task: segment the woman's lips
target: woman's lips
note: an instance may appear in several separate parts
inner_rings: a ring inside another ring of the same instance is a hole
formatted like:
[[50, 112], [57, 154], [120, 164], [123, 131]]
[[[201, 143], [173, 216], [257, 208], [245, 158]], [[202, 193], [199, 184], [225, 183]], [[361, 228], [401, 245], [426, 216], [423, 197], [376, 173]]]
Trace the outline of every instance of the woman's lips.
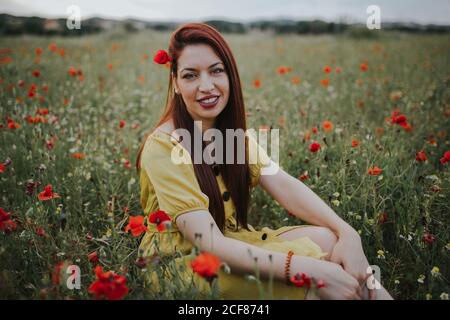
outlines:
[[212, 102], [207, 103], [204, 101], [208, 101], [212, 99], [207, 99], [202, 101], [198, 101], [199, 104], [204, 108], [208, 108], [208, 109], [212, 108], [218, 103], [220, 96], [218, 96], [211, 101]]

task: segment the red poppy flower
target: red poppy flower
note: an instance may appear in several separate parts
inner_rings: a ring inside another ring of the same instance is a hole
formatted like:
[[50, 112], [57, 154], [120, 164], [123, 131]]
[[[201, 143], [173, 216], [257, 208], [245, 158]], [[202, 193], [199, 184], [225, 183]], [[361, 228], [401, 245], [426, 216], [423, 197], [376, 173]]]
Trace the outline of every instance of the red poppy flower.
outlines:
[[12, 219], [11, 221], [11, 214], [7, 212], [5, 212], [1, 207], [0, 210], [0, 229], [1, 231], [10, 232], [15, 230], [17, 225], [16, 224]]
[[99, 257], [97, 252], [95, 251], [94, 251], [88, 254], [88, 260], [92, 263], [97, 263], [99, 261]]
[[321, 147], [319, 143], [315, 142], [314, 142], [310, 144], [309, 149], [310, 151], [314, 153], [318, 151]]
[[367, 63], [363, 63], [361, 64], [360, 65], [360, 70], [364, 72], [368, 70], [368, 65]]
[[329, 66], [325, 66], [323, 69], [324, 72], [328, 74], [331, 73], [331, 67]]
[[6, 169], [6, 166], [4, 164], [0, 163], [0, 173], [4, 173]]
[[329, 132], [333, 130], [333, 126], [334, 126], [332, 122], [328, 120], [326, 120], [322, 122], [322, 129], [323, 127], [324, 131]]
[[35, 54], [37, 55], [41, 55], [43, 51], [41, 47], [40, 49], [39, 47], [35, 49]]
[[405, 127], [407, 124], [406, 119], [407, 119], [405, 115], [400, 115], [400, 116], [396, 118], [395, 123], [399, 124], [401, 126]]
[[68, 71], [68, 74], [73, 77], [79, 75], [77, 76], [82, 77], [83, 75], [83, 73], [81, 69], [76, 69], [72, 67], [70, 67]]
[[36, 114], [45, 115], [47, 115], [49, 112], [48, 108], [38, 108], [36, 112]]
[[87, 156], [83, 153], [74, 153], [70, 155], [72, 156], [72, 157], [76, 159], [83, 159]]
[[48, 150], [50, 150], [54, 148], [54, 142], [50, 140], [48, 141], [46, 141], [46, 146]]
[[120, 120], [119, 124], [119, 128], [124, 128], [124, 127], [126, 123], [124, 120]]
[[299, 178], [301, 181], [305, 181], [305, 180], [309, 179], [309, 176], [307, 171], [306, 171], [301, 175], [300, 174]]
[[56, 52], [57, 50], [57, 45], [55, 43], [51, 43], [48, 47], [49, 50], [53, 52]]
[[318, 132], [318, 128], [316, 127], [314, 127], [311, 129], [312, 133], [316, 134]]
[[295, 85], [296, 85], [300, 84], [301, 80], [301, 78], [297, 76], [295, 76], [291, 78], [291, 83]]
[[35, 230], [36, 234], [41, 237], [48, 237], [48, 236], [44, 229], [40, 227], [37, 227]]
[[111, 271], [103, 272], [102, 267], [98, 265], [95, 269], [97, 280], [90, 285], [88, 289], [89, 293], [94, 295], [96, 299], [106, 298], [109, 300], [118, 300], [123, 298], [127, 294], [129, 289], [126, 285], [126, 278], [115, 273]]
[[15, 129], [20, 128], [20, 124], [19, 124], [15, 122], [10, 122], [9, 121], [8, 126], [10, 129]]
[[37, 69], [35, 69], [32, 73], [34, 77], [39, 77], [40, 75], [40, 71]]
[[380, 167], [374, 166], [372, 167], [370, 167], [367, 172], [369, 173], [367, 174], [374, 176], [378, 175], [382, 173], [382, 169], [378, 168]]
[[428, 159], [424, 151], [422, 150], [423, 151], [419, 151], [416, 155], [415, 160], [419, 162], [423, 162], [428, 160]]
[[256, 88], [260, 88], [261, 84], [261, 80], [257, 79], [256, 78], [253, 82], [253, 86]]
[[220, 259], [216, 256], [207, 252], [204, 252], [199, 255], [191, 262], [191, 266], [194, 272], [198, 274], [206, 279], [210, 282], [216, 276], [221, 264]]
[[322, 86], [327, 87], [329, 84], [329, 79], [321, 79], [320, 82]]
[[309, 288], [311, 287], [311, 278], [305, 273], [296, 273], [295, 275], [291, 277], [290, 281], [297, 287], [301, 287], [305, 286]]
[[153, 59], [154, 62], [160, 64], [165, 64], [168, 62], [172, 61], [172, 59], [169, 55], [165, 50], [158, 50]]
[[441, 164], [445, 164], [449, 162], [450, 162], [450, 150], [448, 151], [446, 151], [443, 156], [443, 157], [440, 158], [440, 160]]
[[356, 147], [361, 143], [359, 141], [354, 139], [353, 141], [352, 139], [352, 144], [351, 142], [352, 147]]
[[50, 184], [46, 186], [45, 186], [43, 191], [38, 194], [38, 197], [40, 201], [44, 201], [49, 200], [55, 198], [60, 198], [60, 196], [52, 191], [52, 185]]
[[136, 237], [140, 236], [141, 234], [147, 230], [147, 228], [144, 224], [144, 217], [142, 216], [130, 216], [128, 225], [127, 225], [123, 231], [128, 232], [130, 229], [133, 236]]
[[163, 231], [165, 230], [165, 226], [164, 222], [167, 221], [171, 221], [171, 219], [167, 214], [166, 212], [162, 210], [158, 210], [151, 214], [150, 214], [149, 218], [149, 222], [155, 224], [156, 224], [158, 231], [162, 232]]
[[9, 118], [7, 120], [8, 124], [8, 128], [11, 129], [15, 129], [20, 128], [20, 124]]
[[126, 160], [125, 160], [123, 164], [124, 166], [124, 168], [129, 169], [131, 168], [131, 163], [128, 159]]
[[68, 74], [72, 76], [76, 76], [77, 72], [77, 70], [75, 69], [76, 68], [70, 67], [68, 71]]
[[392, 111], [391, 122], [391, 123], [400, 125], [406, 129], [409, 127], [410, 127], [407, 122], [407, 118], [406, 116], [402, 114], [398, 115], [399, 112], [398, 111], [394, 111], [393, 113]]
[[282, 75], [284, 75], [290, 72], [291, 70], [292, 72], [292, 68], [284, 66], [281, 66], [276, 69], [277, 74]]
[[423, 241], [429, 244], [432, 244], [435, 240], [435, 236], [429, 233], [425, 233], [422, 238]]

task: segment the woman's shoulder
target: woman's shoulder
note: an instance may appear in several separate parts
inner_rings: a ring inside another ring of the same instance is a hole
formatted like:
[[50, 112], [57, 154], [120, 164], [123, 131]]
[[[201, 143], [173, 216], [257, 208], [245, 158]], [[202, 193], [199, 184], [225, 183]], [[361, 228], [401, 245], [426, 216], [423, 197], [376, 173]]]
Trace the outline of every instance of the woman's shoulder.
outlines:
[[155, 141], [156, 142], [157, 142], [168, 145], [174, 145], [178, 141], [176, 133], [172, 123], [168, 121], [167, 121], [154, 129], [148, 136], [145, 143], [145, 147], [144, 148], [148, 145], [153, 145]]
[[161, 161], [171, 161], [176, 164], [183, 163], [190, 164], [190, 159], [187, 152], [180, 153], [180, 149], [183, 149], [180, 143], [180, 137], [173, 131], [170, 126], [163, 125], [156, 128], [150, 133], [145, 142], [142, 153], [142, 161], [146, 163], [161, 163]]
[[175, 128], [175, 127], [172, 120], [170, 119], [155, 128], [154, 132], [159, 133], [164, 133], [170, 135], [174, 132]]

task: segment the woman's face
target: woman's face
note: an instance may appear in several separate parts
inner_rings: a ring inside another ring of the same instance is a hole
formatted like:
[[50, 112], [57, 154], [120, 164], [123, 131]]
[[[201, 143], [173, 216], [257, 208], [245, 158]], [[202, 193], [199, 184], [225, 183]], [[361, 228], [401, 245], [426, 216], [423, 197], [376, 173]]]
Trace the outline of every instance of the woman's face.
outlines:
[[[227, 104], [229, 96], [229, 79], [223, 63], [210, 46], [205, 44], [186, 45], [178, 59], [178, 68], [176, 78], [172, 76], [175, 92], [181, 95], [189, 113], [195, 121], [202, 121], [202, 129], [205, 130], [213, 127], [217, 116], [223, 111]], [[209, 101], [203, 99], [209, 96], [214, 96]]]

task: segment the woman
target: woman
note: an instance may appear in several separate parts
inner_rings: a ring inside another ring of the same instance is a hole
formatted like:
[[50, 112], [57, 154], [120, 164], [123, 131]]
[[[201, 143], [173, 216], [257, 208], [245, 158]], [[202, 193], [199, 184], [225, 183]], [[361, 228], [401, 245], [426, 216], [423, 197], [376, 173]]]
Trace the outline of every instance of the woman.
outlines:
[[[301, 182], [277, 167], [276, 174], [261, 174], [262, 170], [276, 166], [258, 145], [251, 135], [246, 134], [248, 140], [245, 146], [248, 156], [243, 163], [211, 163], [193, 161], [195, 152], [189, 149], [194, 145], [194, 135], [214, 128], [225, 136], [226, 129], [242, 130], [247, 133], [244, 103], [238, 71], [231, 50], [221, 35], [213, 28], [204, 24], [192, 23], [181, 26], [171, 35], [168, 54], [161, 50], [155, 61], [162, 63], [170, 61], [169, 85], [165, 112], [153, 130], [146, 136], [139, 152], [136, 164], [140, 176], [141, 190], [141, 204], [146, 214], [161, 210], [165, 211], [172, 220], [172, 229], [159, 233], [152, 224], [142, 240], [140, 248], [146, 257], [155, 254], [170, 254], [177, 250], [186, 255], [176, 262], [188, 266], [190, 253], [194, 243], [203, 251], [208, 251], [217, 256], [231, 268], [231, 274], [220, 271], [218, 277], [222, 297], [236, 299], [250, 299], [258, 297], [258, 287], [241, 275], [253, 272], [256, 264], [263, 282], [267, 286], [269, 276], [273, 277], [273, 293], [275, 298], [306, 299], [391, 299], [386, 289], [368, 290], [366, 285], [368, 262], [364, 254], [358, 233], [340, 218], [313, 192]], [[287, 210], [299, 218], [315, 226], [286, 226], [275, 230], [265, 227], [259, 232], [246, 222], [250, 190], [259, 185]], [[317, 290], [318, 296], [307, 290], [306, 286], [300, 288], [288, 283], [295, 273], [304, 273], [316, 280], [320, 279], [325, 286]], [[182, 148], [186, 162], [177, 165], [173, 160], [173, 149]], [[191, 134], [189, 139], [181, 139], [178, 133], [180, 129]], [[208, 145], [203, 141], [200, 152]], [[227, 148], [223, 148], [223, 154], [227, 154]], [[202, 281], [198, 276], [195, 281]]]

